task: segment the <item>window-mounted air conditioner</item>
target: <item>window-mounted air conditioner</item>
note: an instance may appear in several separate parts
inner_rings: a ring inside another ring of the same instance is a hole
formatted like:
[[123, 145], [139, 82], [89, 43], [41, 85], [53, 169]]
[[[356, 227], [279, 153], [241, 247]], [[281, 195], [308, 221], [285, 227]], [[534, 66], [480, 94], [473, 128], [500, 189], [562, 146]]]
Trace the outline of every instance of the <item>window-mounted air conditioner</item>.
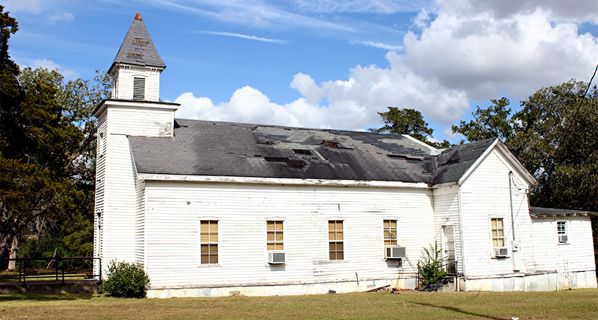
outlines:
[[268, 262], [269, 264], [274, 265], [285, 264], [286, 260], [286, 256], [285, 252], [279, 251], [269, 251], [268, 254]]
[[405, 247], [397, 246], [388, 246], [386, 247], [385, 248], [385, 258], [386, 260], [399, 259], [406, 257], [406, 249]]
[[499, 248], [494, 248], [494, 256], [498, 258], [501, 258], [508, 257], [508, 250], [506, 247], [503, 247]]
[[559, 233], [558, 238], [559, 243], [567, 243], [568, 241], [568, 236], [565, 234], [560, 234]]

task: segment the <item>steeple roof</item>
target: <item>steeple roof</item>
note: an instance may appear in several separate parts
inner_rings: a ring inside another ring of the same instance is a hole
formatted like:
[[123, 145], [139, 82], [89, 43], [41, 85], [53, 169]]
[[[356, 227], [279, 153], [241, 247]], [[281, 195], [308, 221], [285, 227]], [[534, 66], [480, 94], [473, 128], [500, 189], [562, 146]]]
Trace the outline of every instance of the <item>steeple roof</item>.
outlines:
[[117, 63], [121, 63], [142, 66], [165, 68], [166, 66], [157, 51], [146, 27], [139, 13], [137, 13], [132, 23], [131, 24], [118, 52], [109, 71], [109, 73]]

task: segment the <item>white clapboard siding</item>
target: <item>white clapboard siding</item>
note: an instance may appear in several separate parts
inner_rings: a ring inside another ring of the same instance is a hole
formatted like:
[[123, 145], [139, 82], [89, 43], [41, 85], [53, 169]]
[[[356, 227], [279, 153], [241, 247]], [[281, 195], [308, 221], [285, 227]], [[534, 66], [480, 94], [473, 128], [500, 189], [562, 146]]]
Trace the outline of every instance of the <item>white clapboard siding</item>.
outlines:
[[135, 231], [135, 261], [139, 264], [144, 264], [145, 228], [145, 181], [136, 178], [135, 188], [136, 194], [136, 208]]
[[[511, 212], [509, 194], [509, 172], [513, 171], [514, 183], [512, 187], [516, 237], [521, 246], [519, 254], [523, 261], [523, 266], [519, 271], [526, 272], [533, 271], [534, 262], [533, 247], [531, 236], [531, 219], [529, 215], [526, 189], [528, 185], [525, 181], [507, 161], [495, 147], [465, 181], [460, 189], [464, 251], [463, 256], [466, 276], [483, 276], [505, 274], [514, 272], [512, 249]], [[508, 249], [510, 257], [505, 259], [499, 259], [493, 258], [490, 218], [503, 218], [505, 235], [505, 245]]]
[[[94, 224], [94, 240], [93, 252], [94, 257], [102, 257], [102, 249], [100, 231], [101, 220], [104, 210], [104, 197], [106, 165], [107, 128], [106, 113], [97, 116], [98, 122], [96, 145], [96, 170], [95, 193]], [[99, 270], [99, 264], [94, 264], [94, 274], [98, 274]]]
[[159, 101], [160, 70], [153, 68], [145, 68], [130, 66], [119, 66], [116, 83], [115, 81], [116, 88], [114, 91], [116, 99], [133, 100], [134, 77], [140, 77], [145, 79], [145, 101]]
[[109, 133], [113, 135], [118, 134], [122, 135], [143, 136], [172, 136], [174, 117], [174, 109], [158, 108], [153, 108], [149, 106], [132, 107], [110, 106], [108, 109], [108, 120], [110, 123], [110, 128]]
[[[431, 191], [426, 189], [376, 188], [349, 188], [309, 186], [210, 184], [153, 182], [146, 181], [145, 267], [150, 276], [153, 288], [189, 286], [218, 286], [282, 284], [339, 281], [355, 281], [359, 279], [396, 279], [402, 275], [412, 277], [422, 248], [434, 240]], [[219, 266], [200, 265], [199, 223], [201, 219], [219, 220]], [[266, 239], [266, 223], [268, 219], [284, 219], [284, 245], [288, 262], [283, 266], [269, 266], [267, 262]], [[383, 260], [383, 219], [398, 219], [398, 243], [407, 247], [408, 260], [400, 268]], [[328, 220], [332, 219], [344, 220], [345, 261], [328, 261]]]
[[[595, 270], [591, 222], [589, 217], [560, 217], [556, 218], [536, 218], [532, 219], [534, 248], [536, 259], [536, 268], [540, 271], [557, 271], [562, 272]], [[568, 241], [565, 245], [558, 243], [557, 226], [557, 221], [567, 221]]]
[[440, 186], [434, 189], [433, 188], [434, 202], [434, 226], [435, 240], [439, 247], [442, 243], [441, 234], [442, 236], [442, 226], [453, 226], [454, 234], [455, 258], [457, 261], [457, 271], [462, 273], [462, 255], [459, 214], [459, 200], [458, 196], [459, 186], [456, 184], [451, 184], [449, 185]]
[[106, 164], [107, 170], [106, 179], [105, 202], [103, 240], [104, 249], [103, 262], [106, 266], [113, 260], [130, 261], [135, 261], [135, 246], [136, 202], [136, 194], [133, 163], [130, 155], [129, 142], [126, 135], [112, 134], [109, 137]]

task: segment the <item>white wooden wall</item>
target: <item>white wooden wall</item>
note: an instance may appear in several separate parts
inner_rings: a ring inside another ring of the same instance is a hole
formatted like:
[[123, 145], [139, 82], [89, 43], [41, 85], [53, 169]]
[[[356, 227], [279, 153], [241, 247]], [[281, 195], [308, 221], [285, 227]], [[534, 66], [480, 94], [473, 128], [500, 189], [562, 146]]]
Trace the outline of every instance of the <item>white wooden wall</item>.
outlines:
[[103, 206], [103, 231], [95, 236], [96, 248], [102, 240], [102, 251], [96, 250], [96, 255], [102, 258], [103, 269], [105, 273], [110, 262], [116, 260], [143, 263], [144, 233], [143, 226], [144, 212], [143, 182], [136, 183], [136, 173], [131, 155], [128, 136], [172, 136], [175, 107], [163, 108], [159, 106], [153, 107], [151, 103], [133, 103], [129, 106], [122, 106], [109, 101], [98, 118], [99, 124], [99, 130], [104, 130], [105, 136], [106, 151], [103, 158], [97, 164], [98, 175], [97, 179], [102, 179], [102, 183], [98, 183], [96, 187], [96, 206]]
[[[96, 159], [96, 170], [95, 193], [94, 225], [94, 249], [93, 257], [103, 257], [102, 234], [102, 230], [100, 230], [100, 225], [103, 225], [101, 219], [103, 219], [104, 205], [106, 162], [106, 149], [107, 127], [106, 114], [105, 112], [97, 116], [98, 126], [97, 130]], [[99, 274], [99, 264], [94, 262], [94, 274]], [[102, 134], [104, 137], [104, 142], [100, 141]]]
[[442, 244], [441, 233], [442, 226], [453, 225], [454, 233], [455, 257], [457, 261], [457, 271], [462, 273], [462, 249], [459, 212], [459, 186], [456, 184], [452, 184], [441, 186], [433, 189], [434, 202], [434, 226], [435, 240], [439, 246]]
[[[531, 219], [529, 215], [527, 194], [525, 189], [529, 186], [497, 149], [493, 149], [469, 177], [465, 180], [460, 189], [462, 222], [464, 272], [466, 276], [487, 276], [514, 273], [514, 256], [512, 252], [512, 241], [511, 214], [509, 195], [509, 171], [514, 171], [513, 199], [516, 237], [521, 247], [519, 254], [522, 260], [520, 272], [533, 272], [534, 266], [533, 246], [531, 235]], [[509, 250], [509, 258], [493, 258], [490, 218], [503, 218], [505, 235], [505, 245]]]
[[127, 65], [125, 66], [118, 66], [116, 72], [115, 89], [114, 87], [112, 99], [116, 99], [133, 100], [133, 77], [140, 77], [145, 78], [145, 100], [150, 101], [159, 101], [160, 75], [161, 71], [155, 68], [146, 68]]
[[[338, 281], [352, 281], [370, 279], [396, 279], [403, 273], [413, 273], [422, 248], [434, 241], [432, 197], [429, 189], [285, 186], [151, 182], [146, 181], [145, 267], [150, 276], [153, 288], [168, 288], [202, 286], [224, 286], [274, 284], [299, 284]], [[219, 220], [219, 265], [200, 265], [199, 223], [201, 219]], [[268, 219], [284, 219], [284, 244], [288, 257], [285, 266], [276, 267], [267, 265], [266, 236], [266, 223]], [[386, 263], [383, 258], [383, 219], [398, 219], [398, 244], [407, 247], [408, 259], [401, 268]], [[344, 219], [345, 245], [345, 261], [328, 261], [328, 224], [329, 219]]]
[[[537, 270], [544, 271], [557, 271], [562, 272], [595, 270], [593, 244], [591, 224], [589, 217], [560, 217], [556, 218], [536, 218], [532, 219], [534, 248], [536, 258], [535, 265]], [[559, 245], [557, 233], [557, 221], [566, 221], [568, 232], [568, 243]]]

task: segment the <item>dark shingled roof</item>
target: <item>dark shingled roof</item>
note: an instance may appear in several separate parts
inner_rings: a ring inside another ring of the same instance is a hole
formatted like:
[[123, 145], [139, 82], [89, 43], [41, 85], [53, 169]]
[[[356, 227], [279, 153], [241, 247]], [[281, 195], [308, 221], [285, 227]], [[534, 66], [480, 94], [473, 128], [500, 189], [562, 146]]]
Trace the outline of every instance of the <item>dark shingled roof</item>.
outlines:
[[159, 55], [155, 47], [147, 29], [141, 18], [140, 14], [138, 13], [133, 20], [109, 71], [109, 73], [117, 63], [121, 63], [142, 66], [165, 68], [166, 66], [162, 59]]
[[437, 151], [401, 135], [384, 135], [366, 132], [296, 128], [277, 126], [175, 119], [174, 137], [128, 137], [138, 173], [186, 175], [228, 176], [282, 178], [349, 180], [365, 180], [440, 183], [457, 181], [481, 154], [489, 147], [493, 140], [489, 140], [452, 147], [437, 155]]
[[554, 208], [534, 207], [530, 207], [529, 210], [531, 216], [535, 218], [540, 217], [553, 217], [572, 216], [576, 216], [580, 215], [582, 216], [591, 215], [598, 216], [598, 213], [594, 212], [580, 210], [558, 209]]

